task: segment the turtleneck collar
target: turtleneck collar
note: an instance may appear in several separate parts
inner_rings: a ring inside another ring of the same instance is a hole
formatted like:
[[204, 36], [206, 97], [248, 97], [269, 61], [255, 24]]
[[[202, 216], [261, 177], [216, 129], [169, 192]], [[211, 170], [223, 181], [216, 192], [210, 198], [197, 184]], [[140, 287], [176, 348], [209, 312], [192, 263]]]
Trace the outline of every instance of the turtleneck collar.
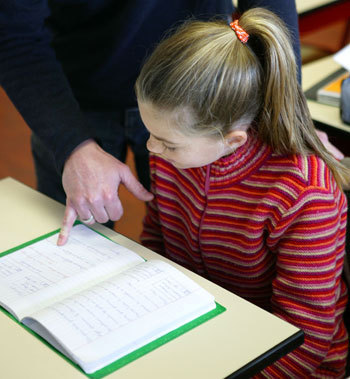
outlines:
[[239, 181], [246, 177], [259, 167], [271, 153], [271, 149], [255, 137], [250, 135], [247, 140], [247, 142], [232, 153], [217, 160], [209, 165], [211, 169], [208, 169], [208, 166], [200, 167], [201, 174], [206, 177], [208, 172], [210, 172], [210, 181], [212, 182], [224, 184], [231, 184], [234, 182]]

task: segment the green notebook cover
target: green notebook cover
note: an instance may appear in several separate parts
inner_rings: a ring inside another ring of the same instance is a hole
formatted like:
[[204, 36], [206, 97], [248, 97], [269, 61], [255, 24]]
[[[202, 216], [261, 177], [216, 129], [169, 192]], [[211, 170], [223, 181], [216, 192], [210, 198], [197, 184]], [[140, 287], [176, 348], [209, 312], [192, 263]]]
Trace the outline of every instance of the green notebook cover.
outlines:
[[[6, 310], [0, 306], [1, 311], [25, 329], [40, 340], [67, 361], [79, 371], [86, 376], [90, 378], [97, 379], [103, 378], [104, 376], [108, 375], [131, 362], [139, 358], [187, 332], [201, 324], [224, 312], [226, 308], [216, 302], [216, 308], [201, 316], [166, 334], [117, 360], [97, 371], [90, 374], [85, 373], [79, 366], [52, 346], [52, 345], [18, 320]], [[46, 234], [3, 252], [0, 253], [0, 257], [4, 256], [53, 235], [59, 233], [60, 229], [59, 229]], [[108, 239], [108, 237], [94, 230], [97, 233]]]

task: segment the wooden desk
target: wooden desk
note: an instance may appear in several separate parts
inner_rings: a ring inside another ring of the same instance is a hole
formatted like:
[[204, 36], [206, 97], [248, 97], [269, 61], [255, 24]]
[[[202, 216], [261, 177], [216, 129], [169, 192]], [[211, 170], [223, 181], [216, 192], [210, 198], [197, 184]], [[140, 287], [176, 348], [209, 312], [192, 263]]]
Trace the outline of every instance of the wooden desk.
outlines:
[[[302, 66], [302, 85], [303, 91], [307, 90], [327, 76], [341, 67], [338, 63], [335, 62], [331, 56], [306, 64]], [[332, 127], [339, 131], [350, 133], [350, 126], [343, 123], [340, 117], [339, 108], [318, 103], [316, 101], [308, 100], [308, 104], [313, 120], [322, 124], [322, 125]]]
[[[303, 339], [303, 334], [299, 329], [268, 313], [229, 292], [177, 265], [175, 265], [214, 295], [217, 301], [226, 307], [227, 311], [178, 338], [173, 340], [152, 352], [125, 366], [112, 374], [108, 378], [163, 378], [172, 379], [199, 378], [204, 379], [248, 377], [301, 344]], [[0, 251], [4, 251], [41, 235], [59, 228], [64, 209], [62, 205], [10, 178], [0, 179]], [[1, 377], [8, 379], [31, 378], [69, 379], [85, 377], [56, 353], [0, 311], [0, 357]], [[134, 242], [98, 224], [95, 229], [100, 231], [118, 243], [132, 249], [147, 259], [153, 258], [157, 255]]]

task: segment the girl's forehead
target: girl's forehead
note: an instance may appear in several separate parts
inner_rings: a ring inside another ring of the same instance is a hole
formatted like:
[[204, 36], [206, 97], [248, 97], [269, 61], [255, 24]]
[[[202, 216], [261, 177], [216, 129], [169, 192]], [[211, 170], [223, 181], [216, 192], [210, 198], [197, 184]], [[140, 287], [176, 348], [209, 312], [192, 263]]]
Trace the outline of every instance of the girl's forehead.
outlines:
[[148, 102], [139, 102], [139, 107], [141, 116], [146, 118], [151, 119], [155, 122], [159, 122], [172, 127], [173, 129], [175, 125], [181, 126], [184, 122], [188, 123], [192, 117], [189, 117], [189, 112], [186, 108], [168, 109], [162, 108], [158, 106]]
[[156, 105], [152, 103], [146, 102], [148, 103], [141, 103], [146, 110], [156, 119], [162, 119], [166, 118], [173, 123], [181, 125], [185, 123], [189, 125], [193, 124], [195, 119], [193, 110], [188, 106], [179, 106], [173, 109], [165, 108]]
[[168, 140], [175, 138], [182, 138], [183, 134], [179, 126], [177, 117], [170, 111], [160, 109], [151, 104], [147, 103], [139, 103], [139, 107], [142, 119], [146, 127], [150, 133], [154, 135], [157, 139]]

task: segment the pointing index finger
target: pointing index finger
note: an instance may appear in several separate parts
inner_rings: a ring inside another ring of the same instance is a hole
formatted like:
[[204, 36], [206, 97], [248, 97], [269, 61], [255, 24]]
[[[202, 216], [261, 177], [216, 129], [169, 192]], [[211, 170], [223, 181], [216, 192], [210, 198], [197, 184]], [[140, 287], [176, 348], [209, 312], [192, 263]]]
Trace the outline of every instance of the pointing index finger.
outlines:
[[58, 238], [57, 243], [58, 247], [63, 245], [67, 242], [69, 235], [70, 232], [74, 223], [77, 218], [77, 214], [74, 208], [69, 205], [67, 205], [65, 210], [63, 222]]

